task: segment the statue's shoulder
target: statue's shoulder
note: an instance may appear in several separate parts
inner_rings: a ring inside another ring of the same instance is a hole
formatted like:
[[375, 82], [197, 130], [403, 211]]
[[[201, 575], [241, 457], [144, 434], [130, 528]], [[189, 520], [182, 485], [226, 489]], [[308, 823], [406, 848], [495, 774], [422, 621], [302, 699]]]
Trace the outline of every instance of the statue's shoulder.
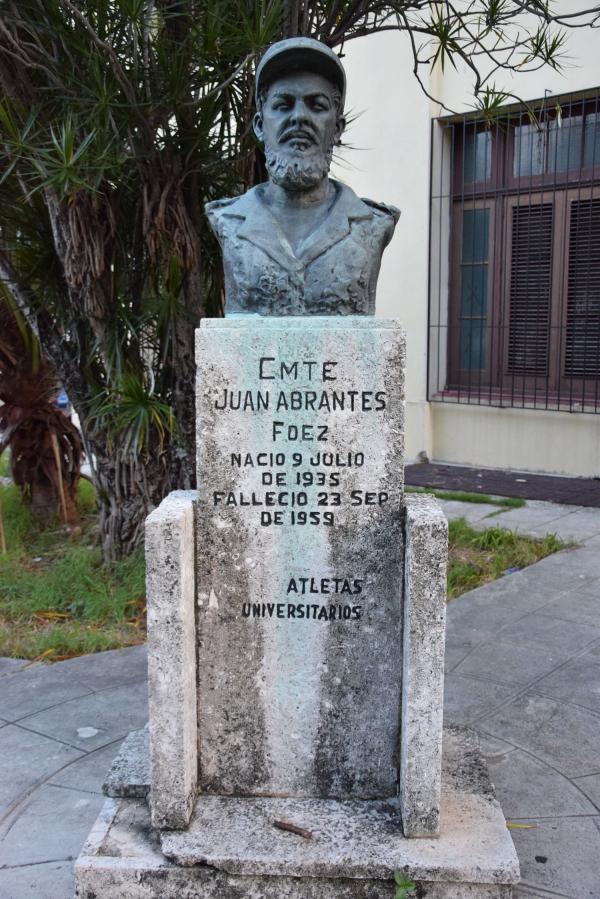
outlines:
[[379, 235], [383, 246], [387, 246], [393, 236], [396, 225], [400, 216], [400, 210], [393, 206], [377, 202], [367, 198], [361, 198], [362, 202], [368, 209], [371, 214], [371, 227], [373, 232]]
[[224, 214], [235, 214], [236, 208], [240, 203], [242, 197], [236, 196], [237, 197], [223, 198], [207, 202], [204, 207], [207, 216], [212, 219], [218, 219]]
[[245, 217], [250, 213], [252, 209], [259, 202], [259, 189], [263, 185], [257, 185], [247, 191], [243, 194], [233, 197], [219, 199], [211, 201], [205, 204], [205, 210], [207, 215], [217, 217], [227, 215]]
[[399, 209], [395, 206], [377, 202], [371, 199], [362, 197], [361, 199], [363, 203], [367, 205], [376, 217], [386, 220], [392, 219], [394, 226], [399, 220], [401, 213]]
[[254, 210], [259, 200], [256, 186], [245, 193], [239, 196], [214, 200], [206, 203], [204, 209], [210, 224], [213, 230], [219, 238], [226, 234], [231, 235], [248, 216], [252, 216]]

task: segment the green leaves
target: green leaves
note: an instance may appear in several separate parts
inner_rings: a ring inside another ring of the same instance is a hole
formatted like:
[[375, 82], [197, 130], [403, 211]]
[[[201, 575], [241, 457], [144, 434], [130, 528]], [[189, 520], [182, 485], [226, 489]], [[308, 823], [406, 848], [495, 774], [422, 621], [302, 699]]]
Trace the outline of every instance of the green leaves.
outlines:
[[96, 166], [88, 166], [89, 150], [97, 132], [93, 130], [78, 141], [77, 130], [74, 125], [72, 117], [69, 116], [56, 131], [51, 125], [48, 149], [42, 148], [33, 159], [34, 165], [40, 176], [38, 189], [53, 188], [61, 198], [81, 189], [95, 191], [96, 185], [85, 176]]
[[149, 449], [152, 433], [158, 434], [160, 450], [164, 448], [167, 438], [172, 435], [175, 429], [175, 422], [172, 408], [160, 399], [145, 383], [143, 377], [136, 373], [130, 372], [122, 375], [114, 386], [107, 388], [97, 396], [89, 411], [88, 424], [110, 434], [113, 440], [125, 445], [126, 450], [138, 455]]
[[538, 60], [556, 70], [561, 69], [561, 58], [563, 54], [563, 50], [567, 37], [566, 31], [562, 30], [555, 31], [548, 25], [543, 25], [530, 36], [526, 43], [528, 50], [524, 58], [523, 64]]
[[437, 15], [433, 18], [429, 29], [431, 36], [437, 43], [437, 48], [434, 53], [431, 63], [432, 70], [439, 62], [442, 72], [444, 71], [446, 60], [456, 69], [456, 56], [460, 50], [460, 43], [463, 25], [462, 17], [452, 15], [443, 9], [444, 5], [440, 4], [437, 10]]
[[510, 18], [512, 13], [511, 8], [512, 5], [511, 0], [489, 0], [485, 5], [485, 18], [486, 26], [491, 30], [497, 30], [505, 20]]
[[395, 899], [410, 899], [410, 897], [414, 896], [414, 891], [416, 888], [416, 884], [403, 872], [396, 872], [394, 876], [396, 887]]
[[486, 121], [488, 126], [491, 126], [505, 110], [503, 108], [507, 102], [514, 96], [502, 90], [498, 90], [495, 85], [487, 86], [487, 87], [477, 95], [474, 107], [481, 113], [482, 117]]

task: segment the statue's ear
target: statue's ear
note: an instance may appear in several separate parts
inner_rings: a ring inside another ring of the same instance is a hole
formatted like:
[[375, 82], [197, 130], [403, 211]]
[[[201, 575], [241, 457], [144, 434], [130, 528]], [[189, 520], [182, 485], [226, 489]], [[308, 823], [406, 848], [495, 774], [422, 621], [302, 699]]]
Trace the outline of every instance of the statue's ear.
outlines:
[[335, 144], [338, 145], [341, 143], [341, 139], [346, 127], [346, 119], [343, 115], [338, 117], [336, 124], [335, 137]]
[[259, 112], [257, 112], [254, 117], [253, 122], [253, 128], [256, 138], [262, 143], [264, 142], [263, 133], [263, 123], [262, 118]]

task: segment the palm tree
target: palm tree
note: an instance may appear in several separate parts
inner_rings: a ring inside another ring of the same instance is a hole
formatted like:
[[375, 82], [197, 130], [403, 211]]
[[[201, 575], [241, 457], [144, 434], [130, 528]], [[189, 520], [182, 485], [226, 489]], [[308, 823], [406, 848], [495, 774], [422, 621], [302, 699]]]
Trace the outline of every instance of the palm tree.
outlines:
[[66, 524], [74, 524], [78, 521], [77, 494], [82, 456], [82, 441], [77, 428], [53, 401], [59, 388], [56, 373], [52, 364], [41, 356], [38, 342], [20, 313], [12, 307], [7, 298], [0, 300], [0, 437], [0, 454], [10, 448], [11, 471], [14, 482], [18, 485], [36, 520], [44, 526], [58, 514]]

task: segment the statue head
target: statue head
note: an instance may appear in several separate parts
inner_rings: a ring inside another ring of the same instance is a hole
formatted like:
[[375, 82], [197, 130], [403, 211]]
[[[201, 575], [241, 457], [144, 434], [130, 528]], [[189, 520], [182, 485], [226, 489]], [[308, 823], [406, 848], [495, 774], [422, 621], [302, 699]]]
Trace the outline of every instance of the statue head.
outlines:
[[338, 56], [324, 44], [309, 38], [295, 38], [276, 43], [267, 50], [258, 66], [256, 76], [256, 113], [254, 121], [255, 134], [264, 145], [267, 168], [271, 181], [290, 191], [308, 190], [326, 178], [330, 168], [334, 146], [339, 144], [345, 125], [343, 112], [345, 96], [345, 74]]

